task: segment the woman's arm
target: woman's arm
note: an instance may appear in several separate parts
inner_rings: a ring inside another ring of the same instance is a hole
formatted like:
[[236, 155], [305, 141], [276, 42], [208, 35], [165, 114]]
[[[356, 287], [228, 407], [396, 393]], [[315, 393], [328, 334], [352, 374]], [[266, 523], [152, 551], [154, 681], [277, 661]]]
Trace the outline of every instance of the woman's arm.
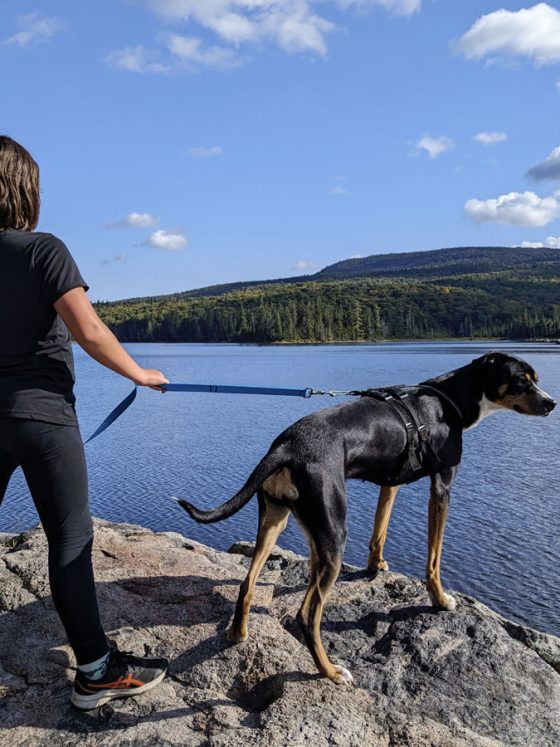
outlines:
[[95, 360], [119, 374], [128, 378], [138, 385], [151, 387], [162, 391], [161, 384], [169, 383], [167, 378], [159, 371], [152, 369], [143, 369], [136, 363], [124, 349], [110, 330], [98, 316], [90, 302], [83, 288], [76, 288], [67, 292], [54, 303], [54, 308], [64, 322], [78, 344]]

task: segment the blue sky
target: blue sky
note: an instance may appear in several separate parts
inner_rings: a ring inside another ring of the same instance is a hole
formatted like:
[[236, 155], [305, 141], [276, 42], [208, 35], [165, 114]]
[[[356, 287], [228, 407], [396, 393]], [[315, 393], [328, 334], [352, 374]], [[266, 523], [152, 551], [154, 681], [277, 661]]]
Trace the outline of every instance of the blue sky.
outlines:
[[309, 273], [348, 256], [472, 245], [560, 244], [560, 3], [448, 0], [156, 0], [3, 0], [0, 9], [0, 64], [3, 70], [0, 129], [29, 148], [41, 166], [43, 207], [39, 229], [59, 235], [69, 245], [96, 300], [166, 293], [217, 283]]

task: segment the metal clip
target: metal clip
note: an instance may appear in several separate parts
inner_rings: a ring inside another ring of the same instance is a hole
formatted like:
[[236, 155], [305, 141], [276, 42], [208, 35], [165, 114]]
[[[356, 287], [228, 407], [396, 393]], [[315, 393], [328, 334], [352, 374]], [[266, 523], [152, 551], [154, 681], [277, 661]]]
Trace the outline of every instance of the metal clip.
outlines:
[[355, 393], [351, 391], [341, 390], [325, 390], [307, 389], [305, 396], [306, 398], [310, 397], [314, 395], [319, 395], [332, 397], [341, 396], [349, 396], [355, 394]]

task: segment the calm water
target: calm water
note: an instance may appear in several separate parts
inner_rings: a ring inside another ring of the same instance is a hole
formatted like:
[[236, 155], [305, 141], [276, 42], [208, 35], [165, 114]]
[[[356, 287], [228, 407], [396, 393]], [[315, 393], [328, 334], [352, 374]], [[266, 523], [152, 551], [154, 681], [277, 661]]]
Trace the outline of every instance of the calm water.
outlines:
[[[141, 390], [135, 404], [118, 422], [86, 448], [89, 467], [92, 514], [111, 520], [142, 524], [154, 530], [175, 530], [219, 549], [226, 549], [235, 540], [255, 538], [256, 500], [226, 522], [208, 526], [197, 525], [168, 496], [185, 496], [204, 508], [216, 505], [239, 489], [274, 437], [285, 427], [306, 413], [335, 404], [326, 397], [298, 398], [168, 393]], [[560, 625], [556, 611], [560, 593], [559, 489], [560, 411], [545, 420], [500, 412], [465, 434], [464, 458], [453, 492], [443, 554], [442, 571], [446, 586], [472, 595], [514, 620], [560, 635]], [[171, 381], [347, 389], [416, 382], [468, 363], [470, 359], [497, 347], [527, 359], [538, 371], [543, 388], [560, 401], [560, 346], [531, 344], [413, 343], [363, 346], [262, 346], [167, 344], [131, 344], [126, 347], [142, 366], [162, 369]], [[385, 554], [393, 570], [423, 577], [425, 564], [428, 481], [424, 480], [402, 489], [394, 509]], [[109, 410], [132, 388], [128, 382], [96, 364], [76, 348], [78, 410], [84, 435], [89, 435]], [[376, 486], [351, 481], [348, 485], [349, 533], [345, 561], [362, 566], [366, 560], [377, 494]], [[0, 531], [20, 531], [35, 525], [38, 520], [19, 470], [13, 477], [0, 513]], [[283, 546], [304, 554], [308, 551], [297, 524], [291, 520], [280, 541]]]

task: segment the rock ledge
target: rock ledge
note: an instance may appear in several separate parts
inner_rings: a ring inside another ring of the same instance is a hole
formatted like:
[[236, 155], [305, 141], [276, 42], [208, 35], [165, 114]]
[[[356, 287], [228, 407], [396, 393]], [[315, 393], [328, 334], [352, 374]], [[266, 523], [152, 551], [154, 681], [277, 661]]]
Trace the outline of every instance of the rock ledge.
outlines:
[[471, 598], [459, 594], [456, 613], [434, 612], [421, 581], [390, 572], [372, 580], [360, 569], [345, 566], [324, 614], [323, 639], [330, 657], [350, 669], [357, 685], [340, 687], [319, 678], [294, 621], [306, 585], [307, 560], [276, 548], [265, 568], [255, 594], [248, 642], [232, 647], [224, 637], [240, 583], [246, 573], [251, 544], [237, 543], [232, 554], [218, 552], [175, 533], [154, 533], [140, 527], [96, 520], [94, 559], [102, 617], [109, 632], [121, 648], [148, 655], [165, 655], [172, 660], [170, 675], [157, 689], [136, 698], [118, 700], [91, 712], [79, 712], [68, 703], [74, 663], [51, 601], [46, 576], [46, 541], [39, 527], [0, 547], [0, 722], [11, 745], [143, 745], [296, 747], [302, 745], [356, 747], [396, 746], [425, 747], [552, 747], [560, 744], [560, 639], [511, 623]]

